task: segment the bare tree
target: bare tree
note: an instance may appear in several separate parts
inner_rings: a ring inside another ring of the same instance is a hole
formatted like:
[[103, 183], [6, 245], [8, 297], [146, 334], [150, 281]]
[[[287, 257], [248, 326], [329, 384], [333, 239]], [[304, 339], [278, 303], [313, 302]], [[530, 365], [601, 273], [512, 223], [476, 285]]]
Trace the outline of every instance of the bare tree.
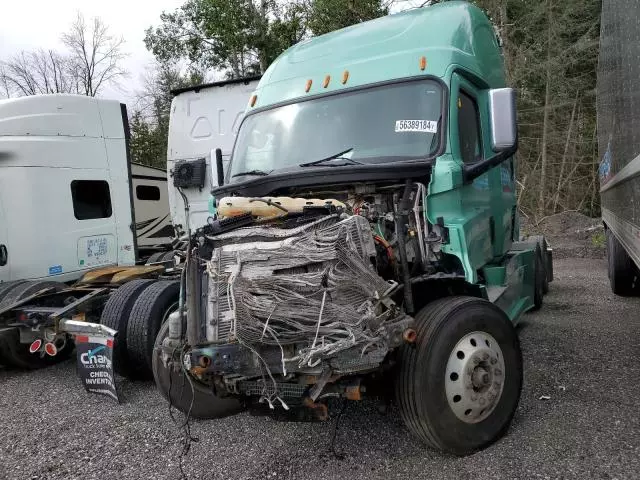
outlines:
[[5, 98], [10, 98], [11, 96], [11, 91], [10, 91], [6, 76], [6, 69], [3, 63], [0, 63], [0, 95], [1, 95]]
[[59, 93], [78, 93], [78, 85], [73, 73], [70, 69], [70, 59], [52, 50], [45, 51], [41, 49], [29, 52], [23, 51], [11, 57], [8, 61], [0, 62], [0, 86], [7, 97], [14, 95], [29, 95]]
[[90, 96], [96, 96], [105, 85], [118, 85], [120, 80], [126, 76], [127, 72], [122, 68], [121, 63], [127, 56], [123, 51], [124, 39], [111, 34], [108, 27], [100, 18], [95, 17], [88, 25], [82, 14], [78, 12], [77, 16], [68, 32], [62, 35], [62, 41], [69, 51], [72, 61], [70, 68], [79, 81], [81, 93]]

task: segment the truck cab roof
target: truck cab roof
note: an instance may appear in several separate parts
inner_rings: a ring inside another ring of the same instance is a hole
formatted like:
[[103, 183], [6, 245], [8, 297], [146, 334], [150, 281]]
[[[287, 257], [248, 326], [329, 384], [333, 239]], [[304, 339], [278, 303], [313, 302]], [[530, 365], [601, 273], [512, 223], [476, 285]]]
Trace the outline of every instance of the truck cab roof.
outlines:
[[48, 94], [0, 100], [0, 136], [59, 136], [124, 139], [122, 114], [120, 102], [113, 100], [98, 99], [82, 95], [64, 94]]
[[487, 17], [479, 8], [464, 1], [452, 1], [433, 6], [415, 9], [365, 22], [302, 42], [288, 49], [274, 61], [265, 73], [255, 92], [256, 97], [253, 109], [264, 108], [277, 104], [316, 95], [393, 80], [429, 75], [446, 79], [454, 69], [463, 69], [475, 76], [482, 87], [495, 88], [504, 87], [503, 61], [495, 32]]

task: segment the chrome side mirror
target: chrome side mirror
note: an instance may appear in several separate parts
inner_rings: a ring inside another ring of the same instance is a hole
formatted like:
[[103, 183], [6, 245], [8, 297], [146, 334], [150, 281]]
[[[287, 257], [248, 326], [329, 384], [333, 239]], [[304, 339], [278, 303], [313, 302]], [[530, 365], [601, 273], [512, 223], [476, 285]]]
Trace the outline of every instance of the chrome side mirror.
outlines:
[[496, 152], [500, 152], [514, 148], [517, 144], [516, 94], [514, 89], [510, 88], [501, 88], [499, 89], [491, 89], [489, 92], [489, 105], [491, 128], [492, 149]]

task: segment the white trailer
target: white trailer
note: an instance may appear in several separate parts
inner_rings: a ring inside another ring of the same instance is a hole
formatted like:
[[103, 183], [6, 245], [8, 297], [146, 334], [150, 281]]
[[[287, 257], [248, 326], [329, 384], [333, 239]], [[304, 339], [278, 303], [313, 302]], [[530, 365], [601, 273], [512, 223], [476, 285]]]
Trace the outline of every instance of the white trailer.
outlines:
[[215, 152], [218, 148], [222, 150], [223, 164], [228, 162], [243, 115], [251, 94], [256, 87], [260, 77], [250, 77], [206, 84], [174, 90], [174, 98], [172, 102], [169, 129], [167, 169], [170, 184], [169, 193], [169, 201], [171, 216], [176, 227], [186, 231], [186, 224], [184, 202], [177, 189], [173, 187], [173, 176], [176, 164], [204, 159], [206, 165], [204, 187], [185, 189], [183, 193], [189, 202], [191, 231], [206, 225], [207, 218], [211, 215], [209, 206], [210, 190], [218, 184], [214, 178], [216, 161]]
[[116, 101], [73, 95], [41, 95], [0, 101], [0, 282], [15, 280], [52, 280], [67, 282], [80, 278], [86, 270], [111, 265], [127, 266], [136, 264], [138, 247], [149, 248], [166, 245], [171, 242], [172, 232], [169, 220], [166, 179], [163, 171], [130, 163], [128, 147], [128, 124], [125, 106]]

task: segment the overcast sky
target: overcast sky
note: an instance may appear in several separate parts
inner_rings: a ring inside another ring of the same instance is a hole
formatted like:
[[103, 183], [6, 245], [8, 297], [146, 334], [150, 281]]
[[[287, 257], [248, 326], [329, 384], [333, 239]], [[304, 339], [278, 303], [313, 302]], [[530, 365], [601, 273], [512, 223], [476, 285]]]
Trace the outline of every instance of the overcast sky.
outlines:
[[113, 89], [105, 90], [101, 96], [131, 103], [134, 91], [140, 87], [140, 78], [146, 68], [153, 60], [152, 54], [146, 50], [143, 41], [145, 28], [160, 23], [159, 16], [163, 10], [172, 11], [183, 4], [185, 0], [17, 0], [0, 0], [0, 59], [4, 59], [21, 50], [40, 48], [64, 49], [59, 40], [61, 33], [67, 30], [77, 11], [82, 12], [87, 20], [95, 16], [101, 17], [114, 34], [122, 35], [126, 41], [125, 49], [130, 55], [124, 66], [131, 72], [131, 77], [123, 82], [123, 92]]
[[[101, 97], [117, 99], [132, 106], [135, 92], [140, 89], [142, 76], [147, 68], [153, 61], [153, 55], [146, 50], [143, 41], [145, 29], [152, 25], [159, 25], [161, 11], [172, 11], [181, 6], [185, 0], [0, 0], [0, 59], [5, 59], [22, 50], [29, 50], [38, 48], [63, 50], [60, 40], [61, 33], [67, 31], [77, 12], [82, 12], [88, 21], [95, 16], [101, 17], [114, 35], [122, 35], [126, 41], [124, 50], [130, 55], [123, 66], [130, 72], [130, 77], [122, 82], [121, 89], [107, 88], [102, 92]], [[424, 3], [424, 0], [400, 0], [395, 11]]]

